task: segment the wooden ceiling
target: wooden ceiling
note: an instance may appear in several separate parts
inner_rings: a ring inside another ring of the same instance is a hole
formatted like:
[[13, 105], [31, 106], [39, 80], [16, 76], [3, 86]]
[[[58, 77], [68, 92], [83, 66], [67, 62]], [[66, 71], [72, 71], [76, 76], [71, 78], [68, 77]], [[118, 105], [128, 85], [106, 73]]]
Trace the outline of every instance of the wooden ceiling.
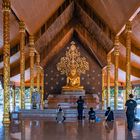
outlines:
[[112, 30], [116, 33], [123, 27], [128, 20], [139, 7], [140, 5], [140, 0], [87, 0], [87, 1], [89, 4], [96, 12], [109, 26]]
[[[10, 38], [12, 42], [17, 36], [18, 34], [18, 22], [16, 21], [16, 17], [12, 14], [14, 13], [10, 13], [10, 28], [11, 32], [10, 33]], [[0, 0], [0, 12], [1, 10], [0, 15], [0, 51], [2, 49], [3, 43], [3, 19], [2, 4], [2, 0]]]
[[63, 2], [63, 0], [11, 0], [12, 9], [16, 15], [19, 19], [24, 21], [26, 25], [26, 28], [30, 34], [32, 34], [36, 32], [44, 23], [44, 22], [48, 20], [59, 7]]
[[140, 25], [139, 27], [140, 21], [140, 10], [139, 12], [132, 22], [132, 39], [135, 46], [136, 47], [139, 49], [140, 49]]
[[[73, 6], [70, 6], [63, 11], [62, 15], [57, 17], [57, 18], [45, 32], [43, 36], [38, 39], [35, 44], [36, 49], [43, 55], [43, 51], [46, 46], [50, 46], [50, 54], [50, 58], [45, 58], [41, 61], [46, 63], [53, 55], [54, 55], [55, 49], [52, 48], [57, 48], [66, 43], [69, 39], [72, 34], [72, 30], [75, 30], [77, 32], [79, 39], [91, 49], [92, 44], [91, 39], [94, 35], [94, 39], [100, 44], [100, 48], [104, 48], [102, 52], [106, 55], [113, 47], [112, 42], [113, 41], [106, 37], [104, 33], [99, 30], [97, 32], [97, 27], [94, 22], [94, 21], [87, 13], [88, 9], [85, 11], [77, 8], [78, 10], [73, 9], [77, 7], [73, 3]], [[11, 0], [11, 7], [12, 9], [10, 21], [11, 29], [10, 33], [11, 45], [13, 41], [18, 40], [18, 31], [19, 29], [18, 24], [18, 20], [23, 20], [25, 23], [27, 32], [30, 34], [33, 34], [37, 32], [45, 22], [49, 20], [61, 5], [65, 3], [70, 3], [69, 0], [38, 0]], [[86, 3], [99, 17], [106, 25], [108, 25], [114, 34], [118, 33], [130, 18], [140, 6], [140, 0], [83, 0], [80, 2]], [[131, 63], [133, 70], [132, 75], [131, 82], [139, 81], [140, 75], [139, 73], [140, 69], [140, 29], [140, 13], [139, 11], [132, 21], [132, 42]], [[120, 66], [119, 73], [119, 80], [124, 83], [125, 79], [125, 52], [126, 54], [124, 32], [122, 32], [121, 37], [123, 41], [121, 42], [120, 47], [120, 58], [122, 62]], [[11, 80], [18, 82], [19, 80], [19, 73], [18, 69], [19, 65], [19, 52], [10, 57], [11, 68]], [[2, 33], [3, 35], [2, 13], [2, 0], [0, 0], [0, 49], [0, 55], [3, 51], [2, 48], [3, 44], [3, 40]], [[68, 28], [69, 25], [69, 36], [66, 32], [63, 37], [63, 41], [57, 42], [55, 46], [49, 42], [54, 41], [60, 32], [60, 31], [64, 30]], [[93, 47], [92, 53], [96, 56], [99, 61], [102, 61], [104, 67], [106, 63], [106, 60], [99, 57], [100, 54], [95, 53], [95, 48]], [[71, 25], [71, 21], [74, 17], [78, 22], [79, 26], [78, 27]], [[29, 64], [27, 64], [26, 69], [26, 81], [29, 77], [29, 70], [28, 68]], [[26, 47], [26, 61], [28, 61], [28, 44]], [[1, 62], [0, 67], [2, 70], [3, 62]], [[80, 28], [80, 23], [83, 27], [83, 29]], [[85, 35], [86, 31], [89, 34]], [[113, 76], [113, 69], [112, 71], [112, 78]], [[58, 46], [57, 44], [62, 44]]]

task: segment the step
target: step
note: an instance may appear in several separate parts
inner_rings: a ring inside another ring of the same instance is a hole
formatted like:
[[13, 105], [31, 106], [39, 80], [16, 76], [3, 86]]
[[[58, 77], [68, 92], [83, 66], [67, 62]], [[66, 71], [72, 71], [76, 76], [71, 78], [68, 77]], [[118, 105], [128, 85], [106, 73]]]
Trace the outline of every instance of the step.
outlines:
[[[43, 109], [45, 110], [37, 109], [32, 109], [30, 110], [20, 110], [21, 116], [23, 118], [31, 118], [29, 117], [34, 118], [55, 118], [56, 116], [56, 114], [57, 110], [55, 109]], [[77, 118], [77, 109], [63, 109], [64, 113], [66, 118]], [[116, 110], [118, 111], [114, 111], [114, 116], [117, 118], [125, 118], [125, 114], [124, 110]], [[105, 111], [99, 110], [97, 110], [96, 113], [97, 116], [101, 118], [104, 118]], [[88, 113], [89, 109], [84, 109], [84, 116], [87, 117], [88, 117]]]

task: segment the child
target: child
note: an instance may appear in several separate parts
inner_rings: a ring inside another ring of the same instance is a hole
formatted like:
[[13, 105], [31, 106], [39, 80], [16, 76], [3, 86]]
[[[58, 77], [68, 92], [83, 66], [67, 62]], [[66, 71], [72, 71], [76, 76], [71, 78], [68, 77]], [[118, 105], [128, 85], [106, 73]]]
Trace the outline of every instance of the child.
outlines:
[[114, 114], [110, 107], [107, 107], [107, 111], [105, 113], [105, 117], [106, 121], [114, 121]]
[[89, 122], [95, 122], [96, 116], [95, 112], [91, 106], [89, 113], [88, 111], [89, 118]]

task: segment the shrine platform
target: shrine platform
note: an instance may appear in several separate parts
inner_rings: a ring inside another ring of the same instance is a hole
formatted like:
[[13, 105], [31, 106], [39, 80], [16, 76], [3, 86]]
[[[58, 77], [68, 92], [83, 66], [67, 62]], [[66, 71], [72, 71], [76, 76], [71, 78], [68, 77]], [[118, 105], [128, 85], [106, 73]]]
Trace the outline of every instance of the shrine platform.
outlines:
[[[56, 113], [57, 111], [58, 105], [60, 105], [64, 112], [65, 116], [67, 119], [67, 121], [72, 120], [77, 120], [77, 101], [79, 97], [80, 96], [75, 95], [71, 95], [63, 94], [57, 95], [53, 94], [55, 95], [49, 95], [48, 98], [48, 108], [46, 109], [40, 110], [42, 109], [30, 109], [20, 110], [22, 118], [40, 118], [49, 120], [53, 120], [54, 121], [56, 117]], [[100, 118], [104, 118], [104, 115], [105, 111], [99, 109], [101, 108], [98, 106], [102, 105], [100, 104], [98, 96], [95, 94], [85, 94], [85, 96], [83, 96], [84, 102], [85, 100], [84, 111], [84, 115], [87, 120], [88, 118], [88, 112], [90, 107], [93, 107], [96, 112], [96, 115]], [[118, 110], [113, 113], [115, 113], [115, 117], [125, 117], [125, 114], [123, 110]]]

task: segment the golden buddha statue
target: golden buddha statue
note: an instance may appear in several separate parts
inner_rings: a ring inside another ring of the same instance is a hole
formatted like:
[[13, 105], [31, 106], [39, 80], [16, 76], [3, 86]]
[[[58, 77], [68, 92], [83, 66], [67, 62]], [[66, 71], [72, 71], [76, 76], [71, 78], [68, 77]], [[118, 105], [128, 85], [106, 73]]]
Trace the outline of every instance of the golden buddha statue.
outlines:
[[67, 77], [67, 85], [62, 87], [63, 90], [79, 90], [83, 89], [83, 86], [80, 86], [80, 77], [77, 73], [76, 69], [71, 69], [70, 73]]
[[57, 63], [57, 70], [61, 72], [61, 74], [66, 74], [67, 78], [67, 79], [66, 83], [67, 82], [66, 86], [63, 86], [62, 88], [62, 92], [65, 91], [81, 91], [83, 90], [83, 86], [80, 86], [80, 74], [85, 74], [85, 71], [89, 69], [89, 65], [88, 62], [87, 62], [85, 57], [81, 57], [80, 54], [80, 53], [75, 43], [76, 42], [71, 42], [71, 45], [68, 51], [66, 51], [66, 56], [61, 58], [59, 63]]

